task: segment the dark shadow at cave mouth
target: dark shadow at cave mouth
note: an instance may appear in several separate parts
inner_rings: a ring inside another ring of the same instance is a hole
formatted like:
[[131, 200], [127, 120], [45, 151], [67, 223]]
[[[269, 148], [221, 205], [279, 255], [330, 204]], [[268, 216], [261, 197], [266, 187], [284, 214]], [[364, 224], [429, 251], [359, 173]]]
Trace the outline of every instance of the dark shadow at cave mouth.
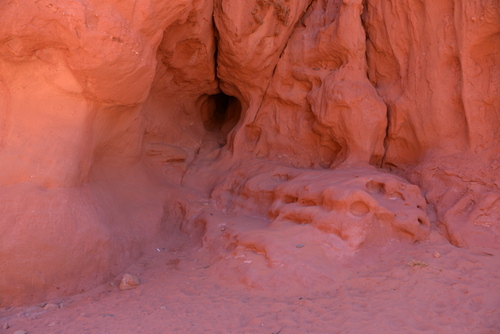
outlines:
[[204, 126], [207, 131], [218, 135], [219, 139], [225, 141], [227, 136], [234, 127], [235, 127], [239, 120], [241, 115], [241, 104], [239, 100], [233, 96], [227, 95], [221, 92], [217, 94], [208, 96], [205, 107], [202, 112], [202, 118]]

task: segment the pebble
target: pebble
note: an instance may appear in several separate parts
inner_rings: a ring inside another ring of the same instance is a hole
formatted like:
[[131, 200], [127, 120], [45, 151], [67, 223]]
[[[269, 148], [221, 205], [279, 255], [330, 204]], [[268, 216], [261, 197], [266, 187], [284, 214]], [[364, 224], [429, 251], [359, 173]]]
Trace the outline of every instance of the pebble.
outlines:
[[300, 244], [296, 245], [297, 248], [301, 248], [305, 246], [304, 244]]
[[59, 305], [50, 303], [48, 304], [47, 304], [44, 306], [43, 307], [44, 310], [54, 310], [59, 308]]
[[125, 274], [124, 274], [121, 280], [119, 285], [119, 289], [123, 291], [124, 290], [128, 290], [133, 289], [140, 285], [140, 281], [137, 277], [127, 273]]
[[3, 329], [7, 329], [11, 327], [8, 325], [10, 324], [6, 323], [3, 325]]
[[440, 253], [436, 252], [433, 254], [434, 259], [435, 258], [439, 258], [441, 256]]
[[13, 333], [14, 334], [26, 334], [29, 332], [22, 330], [18, 330]]

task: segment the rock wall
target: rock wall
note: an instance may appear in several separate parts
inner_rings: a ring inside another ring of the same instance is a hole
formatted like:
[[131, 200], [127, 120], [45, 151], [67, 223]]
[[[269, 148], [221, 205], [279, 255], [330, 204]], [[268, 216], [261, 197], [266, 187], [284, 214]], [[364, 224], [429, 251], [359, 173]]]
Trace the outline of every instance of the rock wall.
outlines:
[[[274, 69], [271, 79], [263, 70], [264, 93], [254, 92], [252, 86], [240, 83], [245, 74], [238, 69], [233, 77], [220, 76], [223, 84], [229, 83], [232, 92], [239, 91], [249, 106], [234, 136], [234, 144], [241, 151], [250, 151], [257, 157], [266, 158], [300, 167], [326, 168], [365, 162], [387, 168], [404, 176], [421, 187], [429, 203], [436, 222], [456, 245], [484, 245], [493, 248], [498, 243], [500, 191], [498, 178], [500, 150], [499, 44], [500, 12], [498, 4], [492, 1], [466, 2], [449, 0], [444, 2], [312, 1], [298, 21], [290, 8], [290, 24], [295, 24], [278, 59], [265, 48], [248, 48], [247, 59], [274, 59]], [[281, 27], [277, 15], [267, 15], [260, 25], [246, 21], [233, 20], [239, 27], [236, 41], [260, 38], [262, 45], [267, 41], [282, 41], [280, 35], [271, 38], [265, 22], [272, 22], [283, 33], [289, 31]], [[235, 50], [221, 43], [219, 52], [233, 54]], [[284, 4], [292, 8], [303, 8], [302, 2]], [[243, 59], [232, 59], [243, 68], [249, 68]], [[225, 62], [220, 62], [221, 73], [227, 72]], [[258, 1], [255, 16], [263, 10]], [[248, 26], [257, 26], [252, 31], [244, 30]]]
[[408, 178], [422, 187], [428, 201], [435, 206], [437, 217], [436, 221], [445, 231], [453, 243], [460, 246], [475, 245], [494, 247], [498, 244], [500, 213], [499, 175], [500, 139], [500, 104], [499, 31], [500, 7], [493, 1], [392, 2], [368, 1], [366, 10], [363, 15], [367, 33], [369, 77], [388, 107], [389, 126], [386, 139], [385, 165], [404, 169]]
[[157, 51], [166, 27], [187, 18], [190, 7], [187, 1], [168, 4], [149, 2], [132, 3], [119, 1], [102, 3], [97, 1], [38, 1], [34, 2], [1, 2], [2, 19], [0, 25], [0, 167], [0, 304], [4, 305], [77, 292], [109, 279], [140, 254], [146, 240], [152, 239], [158, 231], [163, 214], [164, 194], [147, 176], [142, 163], [144, 128], [143, 105], [149, 95], [156, 71]]
[[[219, 256], [240, 236], [234, 255], [257, 249], [267, 254], [281, 254], [282, 247], [266, 235], [293, 239], [298, 224], [307, 223], [311, 240], [322, 240], [348, 252], [369, 243], [382, 243], [392, 238], [410, 241], [424, 240], [434, 225], [456, 245], [498, 247], [500, 232], [500, 49], [500, 10], [496, 1], [260, 0], [238, 3], [229, 0], [161, 1], [38, 1], [32, 2], [3, 2], [0, 6], [0, 260], [0, 305], [7, 305], [78, 292], [111, 278], [141, 253], [161, 230], [173, 233], [180, 228]], [[261, 217], [234, 228], [223, 238], [213, 231], [226, 214]], [[268, 261], [292, 263], [292, 258], [268, 255]], [[216, 221], [209, 217], [212, 209], [224, 214]], [[253, 233], [244, 229], [256, 223]]]

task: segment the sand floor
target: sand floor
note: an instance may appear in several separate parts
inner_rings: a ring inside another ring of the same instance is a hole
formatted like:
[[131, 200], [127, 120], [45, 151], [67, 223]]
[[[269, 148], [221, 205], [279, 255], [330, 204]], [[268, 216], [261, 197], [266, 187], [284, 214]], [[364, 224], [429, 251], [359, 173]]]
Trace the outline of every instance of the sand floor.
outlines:
[[338, 276], [328, 284], [290, 289], [258, 289], [249, 287], [235, 280], [221, 278], [209, 261], [205, 250], [182, 246], [184, 240], [171, 240], [162, 244], [151, 245], [151, 251], [129, 268], [127, 272], [139, 277], [142, 284], [134, 290], [120, 291], [117, 286], [118, 280], [78, 295], [61, 299], [46, 301], [41, 304], [0, 310], [0, 333], [14, 333], [21, 330], [30, 333], [273, 333], [287, 334], [296, 333], [500, 333], [500, 251], [487, 249], [464, 249], [453, 247], [434, 230], [427, 241], [416, 244], [391, 243], [381, 249], [362, 249], [348, 261], [338, 265]]

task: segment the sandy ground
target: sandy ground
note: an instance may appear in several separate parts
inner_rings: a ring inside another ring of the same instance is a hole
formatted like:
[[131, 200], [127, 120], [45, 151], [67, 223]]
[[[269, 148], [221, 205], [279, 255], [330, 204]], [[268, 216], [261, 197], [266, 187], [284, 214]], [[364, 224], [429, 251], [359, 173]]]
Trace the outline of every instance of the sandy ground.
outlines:
[[255, 289], [234, 280], [221, 278], [209, 261], [205, 250], [198, 248], [181, 246], [186, 244], [185, 240], [177, 239], [151, 245], [151, 251], [126, 271], [139, 277], [142, 284], [135, 289], [120, 291], [117, 286], [118, 280], [78, 295], [62, 299], [46, 301], [39, 305], [1, 309], [0, 314], [0, 333], [14, 333], [21, 330], [30, 333], [267, 333], [476, 333], [500, 333], [500, 251], [485, 249], [464, 249], [453, 247], [434, 230], [427, 241], [416, 244], [391, 243], [381, 249], [362, 249], [348, 261], [337, 265], [338, 276], [328, 284], [287, 290]]

